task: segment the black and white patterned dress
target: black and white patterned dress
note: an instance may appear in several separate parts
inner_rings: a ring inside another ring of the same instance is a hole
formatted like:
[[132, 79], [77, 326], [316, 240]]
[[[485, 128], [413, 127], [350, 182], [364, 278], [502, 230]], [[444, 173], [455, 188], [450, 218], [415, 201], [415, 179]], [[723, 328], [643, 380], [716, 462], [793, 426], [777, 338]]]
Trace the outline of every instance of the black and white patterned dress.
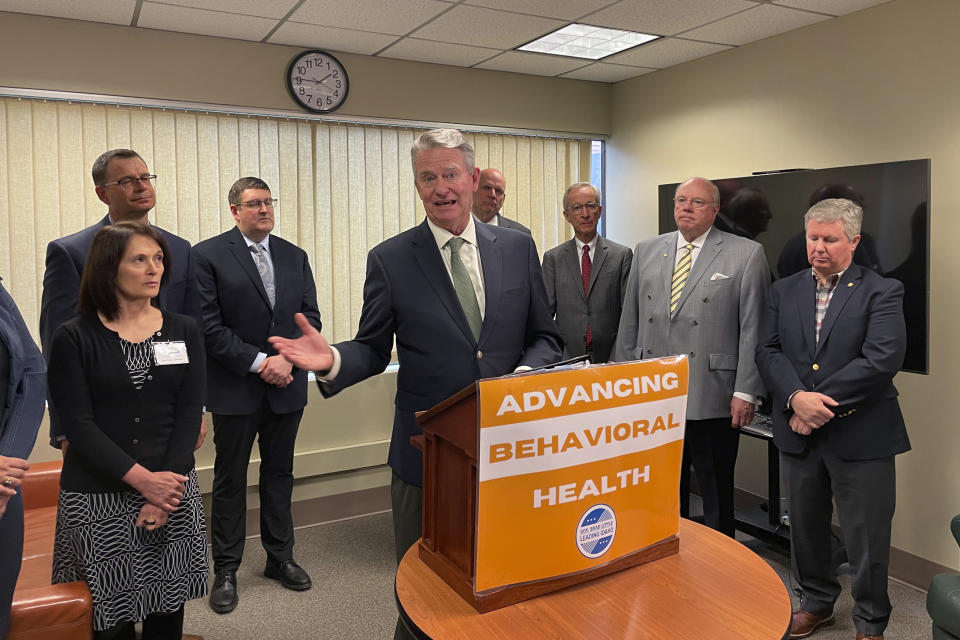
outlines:
[[[146, 500], [134, 490], [109, 493], [85, 493], [61, 490], [59, 497], [53, 568], [53, 583], [85, 581], [90, 589], [94, 605], [93, 626], [95, 630], [105, 630], [122, 623], [141, 621], [150, 613], [168, 613], [178, 610], [187, 600], [205, 597], [208, 572], [204, 518], [200, 492], [195, 469], [190, 469], [184, 497], [165, 525], [151, 532], [136, 526], [137, 517]], [[143, 388], [154, 362], [152, 338], [137, 344], [120, 339], [128, 371], [137, 391]]]

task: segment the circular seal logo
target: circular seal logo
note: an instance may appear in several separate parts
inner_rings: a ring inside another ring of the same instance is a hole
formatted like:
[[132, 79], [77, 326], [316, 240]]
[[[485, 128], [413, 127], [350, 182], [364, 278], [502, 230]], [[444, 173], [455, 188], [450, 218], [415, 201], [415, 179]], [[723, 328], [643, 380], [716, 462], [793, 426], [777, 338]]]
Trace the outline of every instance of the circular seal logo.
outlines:
[[576, 541], [577, 547], [581, 554], [588, 558], [598, 558], [607, 552], [615, 536], [617, 525], [616, 516], [612, 508], [605, 504], [599, 504], [591, 507], [581, 516], [576, 529]]

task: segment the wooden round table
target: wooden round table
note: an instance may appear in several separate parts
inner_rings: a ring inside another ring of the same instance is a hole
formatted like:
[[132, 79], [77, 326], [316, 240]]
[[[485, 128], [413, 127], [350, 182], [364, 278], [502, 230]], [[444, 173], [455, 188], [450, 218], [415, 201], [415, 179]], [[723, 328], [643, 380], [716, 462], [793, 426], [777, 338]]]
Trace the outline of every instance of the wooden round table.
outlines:
[[419, 559], [416, 544], [407, 552], [398, 569], [395, 586], [401, 616], [414, 636], [439, 640], [469, 639], [552, 638], [675, 640], [781, 640], [788, 637], [792, 606], [785, 586], [774, 570], [760, 557], [736, 541], [699, 524], [680, 519], [680, 553], [566, 589], [480, 615]]

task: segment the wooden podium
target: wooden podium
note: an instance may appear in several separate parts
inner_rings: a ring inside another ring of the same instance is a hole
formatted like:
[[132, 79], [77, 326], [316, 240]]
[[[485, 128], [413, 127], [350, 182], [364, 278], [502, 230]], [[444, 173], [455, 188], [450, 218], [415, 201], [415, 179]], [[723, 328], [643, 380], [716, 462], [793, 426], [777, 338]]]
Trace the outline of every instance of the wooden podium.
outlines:
[[680, 539], [675, 535], [607, 562], [582, 571], [514, 584], [479, 592], [475, 590], [477, 548], [478, 502], [478, 460], [481, 381], [469, 386], [430, 409], [416, 414], [424, 435], [412, 438], [413, 445], [423, 452], [423, 494], [422, 537], [418, 547], [419, 558], [480, 614], [497, 609], [678, 552]]

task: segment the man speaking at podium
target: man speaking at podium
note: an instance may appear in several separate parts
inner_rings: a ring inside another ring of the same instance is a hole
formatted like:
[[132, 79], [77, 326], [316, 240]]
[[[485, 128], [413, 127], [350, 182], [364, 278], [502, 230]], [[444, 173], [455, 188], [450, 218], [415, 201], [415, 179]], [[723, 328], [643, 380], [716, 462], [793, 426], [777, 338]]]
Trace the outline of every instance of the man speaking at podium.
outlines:
[[297, 366], [317, 371], [321, 391], [326, 398], [353, 384], [384, 371], [390, 360], [395, 337], [399, 364], [394, 424], [388, 462], [393, 470], [391, 489], [397, 561], [421, 536], [422, 455], [409, 443], [410, 437], [422, 433], [413, 414], [425, 410], [478, 379], [506, 374], [520, 367], [536, 367], [560, 360], [560, 340], [548, 309], [536, 247], [531, 237], [518, 231], [476, 223], [471, 213], [472, 198], [478, 186], [479, 171], [474, 165], [474, 150], [457, 129], [435, 129], [418, 136], [411, 149], [415, 186], [426, 210], [426, 221], [381, 243], [369, 252], [361, 318], [355, 339], [331, 345], [298, 314], [297, 321], [305, 335], [296, 340], [270, 338], [278, 352]]

